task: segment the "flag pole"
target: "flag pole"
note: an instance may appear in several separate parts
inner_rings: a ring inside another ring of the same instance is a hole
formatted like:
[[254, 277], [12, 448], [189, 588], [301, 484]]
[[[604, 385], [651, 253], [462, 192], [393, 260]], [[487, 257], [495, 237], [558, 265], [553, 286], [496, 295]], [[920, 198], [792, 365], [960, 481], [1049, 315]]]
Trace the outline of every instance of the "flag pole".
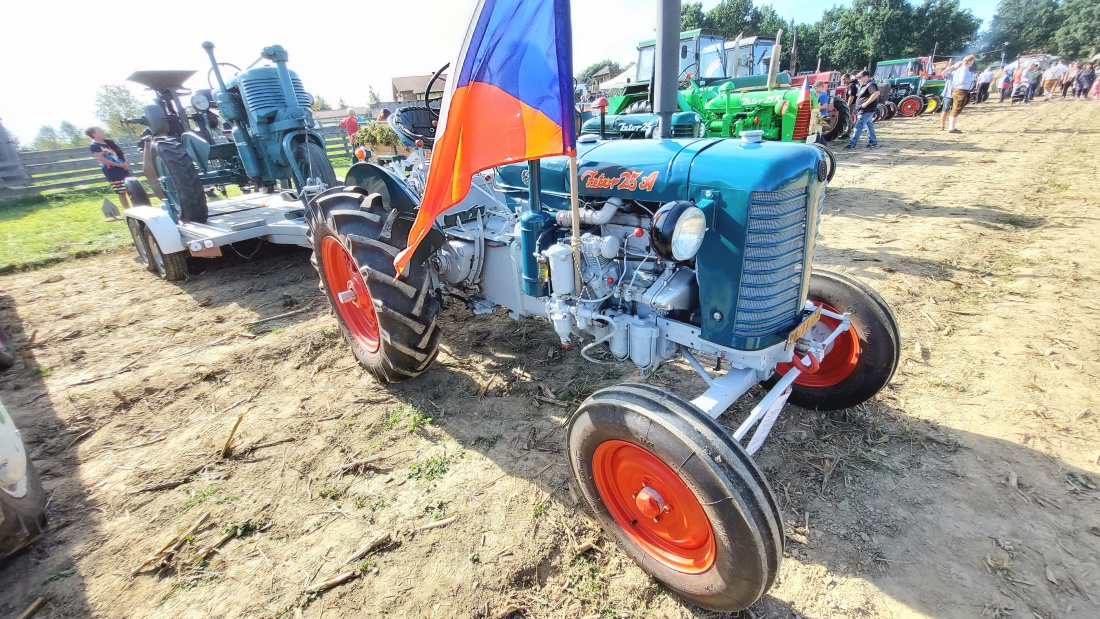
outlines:
[[581, 294], [582, 279], [580, 272], [581, 257], [580, 228], [581, 219], [579, 206], [578, 183], [578, 164], [575, 150], [569, 157], [570, 183], [570, 196], [572, 229], [571, 246], [573, 252], [575, 287], [576, 294], [579, 298]]

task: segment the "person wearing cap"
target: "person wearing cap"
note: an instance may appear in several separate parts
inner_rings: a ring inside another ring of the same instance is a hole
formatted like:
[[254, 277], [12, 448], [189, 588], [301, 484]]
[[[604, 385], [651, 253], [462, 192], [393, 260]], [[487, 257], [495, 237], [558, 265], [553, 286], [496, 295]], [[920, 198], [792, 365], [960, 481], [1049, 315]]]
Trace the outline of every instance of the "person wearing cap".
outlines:
[[877, 108], [880, 92], [876, 83], [871, 80], [871, 73], [865, 69], [859, 75], [858, 83], [859, 83], [854, 109], [856, 113], [856, 122], [854, 134], [844, 149], [855, 148], [864, 129], [868, 132], [868, 148], [876, 148], [878, 144], [874, 129], [874, 114]]
[[949, 133], [962, 133], [956, 126], [958, 116], [969, 102], [971, 90], [975, 88], [976, 80], [970, 69], [975, 61], [975, 55], [966, 55], [962, 61], [949, 67], [945, 73], [951, 73], [952, 91], [952, 104], [949, 120]]

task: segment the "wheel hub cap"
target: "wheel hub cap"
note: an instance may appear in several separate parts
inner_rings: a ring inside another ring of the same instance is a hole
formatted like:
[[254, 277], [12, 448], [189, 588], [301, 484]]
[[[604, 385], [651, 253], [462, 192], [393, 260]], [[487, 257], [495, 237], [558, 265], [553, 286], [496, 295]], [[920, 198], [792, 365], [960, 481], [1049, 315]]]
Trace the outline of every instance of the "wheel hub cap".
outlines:
[[642, 514], [656, 522], [659, 521], [659, 516], [670, 509], [660, 494], [652, 488], [645, 486], [637, 494], [635, 498], [637, 507]]

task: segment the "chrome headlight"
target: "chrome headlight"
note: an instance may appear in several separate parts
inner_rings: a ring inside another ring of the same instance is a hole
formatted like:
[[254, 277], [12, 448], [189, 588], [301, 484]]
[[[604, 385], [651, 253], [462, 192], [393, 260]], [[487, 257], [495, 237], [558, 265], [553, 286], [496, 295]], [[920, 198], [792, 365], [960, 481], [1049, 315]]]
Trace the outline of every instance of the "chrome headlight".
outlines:
[[664, 258], [679, 262], [691, 260], [698, 252], [702, 244], [706, 230], [706, 218], [704, 212], [693, 203], [686, 201], [677, 201], [662, 206], [655, 215], [650, 233], [651, 242], [655, 251]]

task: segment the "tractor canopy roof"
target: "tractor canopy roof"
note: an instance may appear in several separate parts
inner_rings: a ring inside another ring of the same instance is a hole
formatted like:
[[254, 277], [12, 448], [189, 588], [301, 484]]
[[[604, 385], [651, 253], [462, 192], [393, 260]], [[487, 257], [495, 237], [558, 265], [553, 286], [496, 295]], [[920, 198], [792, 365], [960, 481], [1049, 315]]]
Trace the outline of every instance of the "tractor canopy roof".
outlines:
[[[680, 40], [690, 40], [702, 36], [707, 36], [720, 37], [724, 39], [724, 34], [718, 30], [702, 28], [682, 32], [680, 35]], [[656, 45], [656, 39], [649, 39], [639, 42], [638, 47], [639, 49]]]
[[162, 71], [139, 71], [135, 72], [127, 78], [128, 80], [145, 86], [154, 90], [175, 89], [180, 89], [186, 81], [195, 74], [195, 71], [177, 70], [164, 70]]

